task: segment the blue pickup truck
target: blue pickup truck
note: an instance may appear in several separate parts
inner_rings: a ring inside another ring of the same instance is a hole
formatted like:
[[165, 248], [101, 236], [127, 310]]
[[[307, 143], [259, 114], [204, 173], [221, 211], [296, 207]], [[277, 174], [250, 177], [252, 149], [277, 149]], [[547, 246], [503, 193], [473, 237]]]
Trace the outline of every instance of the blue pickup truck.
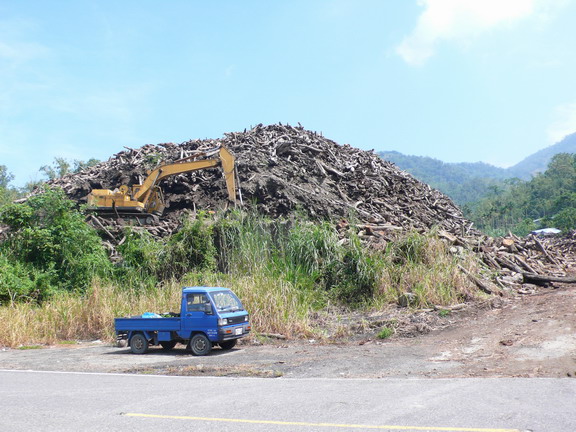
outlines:
[[217, 287], [187, 287], [182, 289], [181, 309], [179, 314], [175, 313], [168, 317], [152, 314], [128, 318], [115, 318], [115, 329], [119, 343], [126, 340], [132, 352], [136, 354], [142, 354], [146, 353], [150, 345], [159, 345], [166, 350], [170, 350], [178, 343], [185, 344], [192, 353], [199, 356], [206, 355], [210, 352], [213, 346], [218, 345], [225, 350], [233, 349], [238, 339], [247, 335], [250, 331], [249, 315], [238, 298], [230, 289]]

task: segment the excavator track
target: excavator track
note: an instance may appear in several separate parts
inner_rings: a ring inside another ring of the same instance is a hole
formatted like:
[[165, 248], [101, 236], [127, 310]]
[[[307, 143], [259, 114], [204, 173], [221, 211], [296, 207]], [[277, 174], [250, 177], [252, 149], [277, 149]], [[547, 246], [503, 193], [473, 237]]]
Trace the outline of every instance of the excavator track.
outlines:
[[137, 222], [140, 225], [157, 225], [160, 221], [159, 215], [154, 214], [150, 214], [138, 212], [130, 212], [114, 211], [107, 209], [93, 209], [91, 213], [92, 213], [103, 219], [109, 219], [122, 220], [129, 223], [131, 221]]

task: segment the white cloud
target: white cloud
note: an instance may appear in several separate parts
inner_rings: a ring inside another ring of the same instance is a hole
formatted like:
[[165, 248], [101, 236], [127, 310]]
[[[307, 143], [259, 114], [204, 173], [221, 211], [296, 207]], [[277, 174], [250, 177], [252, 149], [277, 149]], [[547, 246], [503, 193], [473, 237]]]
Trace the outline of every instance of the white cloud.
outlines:
[[558, 142], [568, 135], [576, 132], [576, 103], [566, 103], [555, 108], [554, 113], [554, 119], [551, 125], [548, 129], [548, 138], [550, 145]]
[[491, 29], [506, 26], [518, 21], [537, 14], [546, 14], [553, 6], [564, 2], [564, 0], [419, 0], [419, 4], [424, 7], [413, 32], [408, 36], [397, 46], [396, 51], [406, 62], [412, 65], [422, 65], [434, 54], [438, 43], [442, 41], [453, 40], [460, 42], [466, 42]]

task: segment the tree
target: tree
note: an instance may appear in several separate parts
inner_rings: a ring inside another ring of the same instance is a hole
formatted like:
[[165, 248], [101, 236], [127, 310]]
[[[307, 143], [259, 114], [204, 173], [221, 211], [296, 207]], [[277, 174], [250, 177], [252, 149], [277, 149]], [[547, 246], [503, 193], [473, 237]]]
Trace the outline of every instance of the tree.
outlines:
[[56, 157], [54, 161], [51, 166], [47, 165], [40, 167], [39, 171], [43, 173], [49, 180], [53, 180], [62, 177], [71, 172], [71, 164], [64, 158], [60, 157]]
[[73, 162], [61, 157], [56, 157], [51, 165], [44, 165], [38, 170], [47, 178], [44, 180], [40, 180], [27, 182], [23, 189], [28, 192], [31, 192], [40, 187], [46, 180], [51, 181], [72, 173], [76, 173], [93, 166], [99, 163], [99, 160], [92, 158], [85, 162], [81, 160], [74, 160]]
[[10, 183], [14, 178], [13, 174], [8, 172], [7, 167], [3, 165], [0, 165], [0, 207], [6, 204], [11, 202], [18, 197], [18, 191], [14, 188], [10, 186]]
[[74, 173], [78, 173], [99, 163], [100, 163], [100, 160], [94, 158], [90, 158], [89, 160], [85, 162], [81, 160], [74, 160], [73, 164], [74, 164], [73, 174]]
[[7, 172], [7, 167], [3, 165], [0, 165], [0, 188], [5, 189], [9, 187], [9, 183], [13, 180], [14, 177], [12, 173]]
[[552, 219], [554, 226], [564, 232], [567, 232], [571, 230], [576, 229], [576, 208], [570, 207], [571, 208], [566, 208], [555, 215]]
[[60, 178], [68, 174], [76, 173], [93, 166], [101, 162], [97, 159], [91, 157], [88, 161], [76, 160], [72, 162], [62, 157], [56, 157], [51, 165], [44, 165], [38, 170], [46, 176], [48, 180], [53, 180], [57, 178]]

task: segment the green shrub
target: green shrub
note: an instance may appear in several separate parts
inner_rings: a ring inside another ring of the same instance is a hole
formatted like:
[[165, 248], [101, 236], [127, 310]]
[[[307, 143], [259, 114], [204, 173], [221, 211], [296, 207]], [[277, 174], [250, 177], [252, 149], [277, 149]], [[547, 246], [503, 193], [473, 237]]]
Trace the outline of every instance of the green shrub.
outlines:
[[339, 239], [336, 231], [332, 224], [326, 222], [315, 224], [308, 222], [301, 222], [295, 224], [289, 231], [285, 242], [278, 243], [287, 265], [299, 269], [309, 275], [318, 275], [323, 269], [331, 266], [336, 261], [340, 259], [342, 250], [338, 243]]
[[0, 245], [0, 249], [11, 261], [14, 267], [19, 262], [35, 275], [28, 277], [37, 284], [39, 280], [51, 280], [51, 283], [44, 283], [34, 288], [40, 291], [36, 297], [43, 297], [55, 286], [61, 289], [83, 291], [88, 287], [94, 277], [108, 275], [111, 267], [107, 254], [95, 230], [86, 223], [82, 214], [75, 208], [75, 204], [67, 198], [62, 190], [46, 188], [42, 193], [31, 197], [24, 204], [12, 204], [4, 207], [0, 216], [0, 221], [10, 227], [9, 237]]
[[123, 243], [117, 247], [122, 257], [122, 262], [124, 266], [134, 268], [147, 274], [155, 274], [160, 272], [161, 262], [161, 256], [165, 249], [163, 243], [157, 240], [147, 231], [136, 231], [130, 227], [125, 230], [125, 239]]
[[217, 220], [213, 226], [214, 242], [217, 249], [218, 269], [223, 272], [242, 273], [265, 272], [273, 260], [277, 249], [276, 244], [285, 240], [281, 233], [282, 240], [278, 239], [282, 222], [271, 221], [262, 216], [236, 211], [232, 211]]
[[13, 230], [18, 230], [30, 225], [34, 212], [33, 208], [27, 205], [13, 204], [8, 204], [2, 208], [0, 215], [0, 221], [4, 224], [9, 226]]
[[520, 222], [516, 224], [513, 230], [516, 235], [524, 237], [531, 233], [533, 231], [537, 229], [536, 225], [532, 219], [525, 219]]
[[22, 264], [17, 261], [11, 263], [6, 256], [0, 254], [0, 301], [4, 301], [8, 300], [12, 301], [23, 298], [34, 290], [34, 283], [29, 276], [29, 270]]
[[200, 214], [195, 220], [185, 219], [181, 228], [176, 234], [172, 235], [168, 241], [162, 258], [160, 275], [164, 278], [178, 278], [187, 273], [193, 269], [206, 270], [216, 270], [217, 266], [217, 252], [214, 241], [213, 225], [206, 215]]
[[290, 283], [303, 292], [315, 291], [316, 305], [320, 307], [324, 304], [326, 296], [353, 305], [360, 303], [369, 298], [379, 282], [382, 266], [382, 261], [377, 254], [370, 252], [362, 246], [359, 239], [352, 230], [348, 233], [348, 237], [342, 241], [334, 225], [328, 222], [269, 220], [257, 215], [249, 215], [238, 213], [233, 213], [215, 223], [216, 243], [218, 248], [219, 268], [223, 271], [239, 274], [259, 273], [280, 279]]
[[348, 242], [341, 246], [342, 250], [339, 259], [332, 262], [332, 265], [327, 267], [325, 271], [326, 289], [332, 290], [334, 297], [339, 300], [352, 305], [358, 304], [369, 299], [374, 295], [375, 289], [379, 283], [384, 266], [384, 258], [376, 252], [372, 252], [366, 249], [361, 243], [357, 235], [352, 232], [348, 232]]

